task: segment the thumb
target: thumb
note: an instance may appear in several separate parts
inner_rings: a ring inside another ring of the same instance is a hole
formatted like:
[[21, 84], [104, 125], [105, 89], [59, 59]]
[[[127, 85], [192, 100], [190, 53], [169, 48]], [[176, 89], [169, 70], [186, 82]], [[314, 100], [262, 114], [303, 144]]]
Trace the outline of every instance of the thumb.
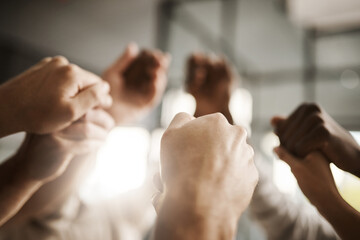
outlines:
[[290, 166], [290, 168], [296, 167], [299, 164], [301, 164], [301, 159], [299, 159], [294, 156], [285, 149], [286, 148], [280, 147], [276, 147], [275, 149], [274, 147], [274, 152], [278, 155], [279, 159], [280, 159], [286, 163]]
[[136, 43], [129, 43], [126, 48], [124, 52], [115, 62], [113, 66], [113, 68], [117, 69], [117, 71], [122, 71], [126, 69], [131, 62], [135, 59], [139, 52], [139, 48]]
[[95, 107], [100, 106], [104, 108], [110, 107], [112, 103], [112, 99], [110, 95], [109, 94], [109, 89], [110, 89], [109, 85], [105, 82], [101, 82], [96, 84], [95, 84], [85, 89], [78, 94], [73, 98], [72, 105], [74, 113], [73, 120], [77, 120], [85, 114], [91, 109]]
[[177, 114], [176, 115], [171, 122], [168, 128], [168, 129], [179, 128], [196, 118], [186, 113], [182, 112]]
[[273, 127], [276, 128], [280, 127], [286, 119], [285, 117], [279, 116], [274, 116], [271, 120], [270, 122]]

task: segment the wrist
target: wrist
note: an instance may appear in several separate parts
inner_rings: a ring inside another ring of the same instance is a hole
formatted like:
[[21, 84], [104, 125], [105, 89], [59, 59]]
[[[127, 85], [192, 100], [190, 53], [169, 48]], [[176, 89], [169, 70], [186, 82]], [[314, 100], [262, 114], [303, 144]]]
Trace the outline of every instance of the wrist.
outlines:
[[9, 135], [22, 131], [21, 124], [19, 124], [19, 122], [21, 118], [18, 113], [17, 115], [18, 107], [19, 106], [14, 106], [14, 102], [11, 97], [13, 96], [11, 88], [12, 87], [8, 87], [8, 84], [2, 84], [4, 85], [0, 85], [0, 110], [2, 117], [0, 117], [0, 138]]
[[345, 206], [346, 202], [343, 199], [338, 191], [333, 191], [329, 194], [324, 194], [324, 198], [317, 202], [316, 205], [314, 204], [318, 210], [323, 216], [329, 220], [329, 219], [333, 218], [337, 218], [337, 215], [342, 211], [341, 209]]
[[197, 199], [185, 194], [181, 196], [178, 194], [166, 193], [162, 206], [159, 213], [159, 223], [166, 233], [167, 232], [166, 239], [204, 239], [209, 240], [228, 239], [232, 239], [235, 234], [238, 217], [236, 215], [234, 211], [219, 211], [218, 206], [221, 206], [221, 203], [214, 202], [215, 204], [210, 206], [211, 199], [208, 199], [209, 201], [203, 203]]

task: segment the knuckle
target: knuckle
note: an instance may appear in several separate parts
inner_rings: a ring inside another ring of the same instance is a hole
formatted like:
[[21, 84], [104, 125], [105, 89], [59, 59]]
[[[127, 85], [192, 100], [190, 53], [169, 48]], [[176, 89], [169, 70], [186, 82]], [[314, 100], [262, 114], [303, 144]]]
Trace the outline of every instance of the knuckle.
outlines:
[[236, 129], [236, 132], [240, 139], [245, 141], [247, 138], [248, 134], [245, 128], [241, 126], [237, 125], [232, 126]]
[[252, 146], [248, 145], [248, 150], [252, 160], [253, 163], [254, 161], [253, 162], [254, 159], [253, 158], [255, 154], [254, 150]]
[[171, 137], [171, 136], [173, 132], [173, 130], [171, 129], [167, 129], [163, 134], [161, 140], [161, 141], [165, 141], [167, 138]]
[[176, 114], [174, 118], [188, 118], [191, 116], [187, 113], [183, 112], [180, 112]]
[[98, 86], [94, 87], [89, 91], [89, 93], [91, 98], [94, 99], [98, 99], [96, 100], [100, 99], [101, 95], [100, 97], [100, 93], [99, 91], [100, 87]]
[[74, 64], [69, 64], [63, 67], [62, 68], [63, 73], [69, 76], [73, 76], [76, 72], [78, 70], [78, 66]]
[[87, 122], [85, 122], [82, 127], [82, 131], [85, 138], [90, 138], [91, 134], [91, 128], [92, 130], [91, 125], [91, 124]]
[[52, 62], [56, 63], [57, 64], [68, 64], [68, 61], [65, 57], [61, 56], [54, 56], [56, 57], [52, 58]]
[[318, 134], [324, 138], [322, 139], [328, 139], [330, 136], [330, 132], [328, 128], [323, 124], [320, 124], [318, 127]]
[[41, 62], [42, 63], [46, 63], [51, 61], [53, 59], [50, 57], [46, 57], [42, 59]]
[[213, 113], [212, 116], [213, 119], [218, 123], [224, 123], [222, 122], [227, 121], [224, 115], [218, 112], [217, 113]]
[[315, 103], [307, 103], [306, 106], [307, 112], [321, 112], [321, 109], [319, 105]]
[[76, 109], [73, 105], [69, 104], [65, 107], [65, 114], [66, 118], [70, 120], [74, 120], [76, 116]]
[[312, 120], [314, 124], [324, 124], [325, 122], [323, 118], [321, 113], [320, 112], [316, 112], [312, 114], [311, 117]]

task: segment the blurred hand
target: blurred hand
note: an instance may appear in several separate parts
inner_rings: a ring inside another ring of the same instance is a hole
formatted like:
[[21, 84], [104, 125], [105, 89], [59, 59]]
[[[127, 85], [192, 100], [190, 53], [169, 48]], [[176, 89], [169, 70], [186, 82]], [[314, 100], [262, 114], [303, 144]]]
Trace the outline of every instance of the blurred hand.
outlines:
[[275, 133], [279, 136], [281, 144], [292, 153], [301, 158], [304, 157], [314, 150], [319, 150], [330, 161], [340, 168], [356, 175], [360, 177], [360, 148], [358, 144], [348, 131], [344, 129], [331, 118], [325, 111], [315, 104], [301, 104], [288, 118], [276, 117], [272, 118], [272, 124], [275, 129]]
[[328, 160], [318, 150], [307, 155], [305, 158], [301, 159], [294, 156], [282, 147], [277, 147], [274, 150], [280, 158], [289, 165], [302, 191], [309, 200], [334, 228], [341, 239], [347, 239], [351, 240], [359, 239], [360, 235], [359, 229], [360, 219], [360, 213], [346, 202], [341, 196], [336, 187], [330, 168]]
[[258, 173], [253, 161], [253, 149], [246, 142], [246, 132], [242, 127], [230, 125], [222, 114], [213, 114], [195, 119], [188, 114], [180, 113], [173, 120], [161, 139], [161, 172], [164, 185], [164, 195], [163, 206], [159, 209], [160, 214], [167, 214], [167, 204], [171, 205], [175, 202], [179, 208], [188, 214], [186, 218], [191, 223], [194, 219], [190, 217], [195, 215], [213, 222], [213, 217], [220, 221], [232, 222], [229, 226], [235, 226], [238, 218], [249, 203], [258, 180]]
[[97, 76], [84, 70], [77, 66], [69, 63], [64, 57], [56, 57], [45, 59], [15, 78], [0, 86], [2, 104], [1, 108], [2, 112], [9, 120], [3, 127], [7, 130], [3, 132], [0, 126], [0, 137], [9, 134], [19, 131], [23, 131], [40, 134], [44, 134], [60, 130], [68, 126], [74, 121], [80, 118], [88, 111], [96, 106], [107, 107], [111, 106], [112, 100], [109, 94], [109, 85]]
[[327, 160], [320, 152], [316, 151], [309, 154], [303, 159], [300, 159], [294, 156], [290, 153], [283, 147], [278, 147], [274, 149], [274, 150], [281, 160], [287, 163], [290, 167], [292, 172], [297, 180], [300, 188], [304, 194], [310, 201], [314, 205], [319, 208], [331, 198], [340, 197], [333, 178], [330, 167], [329, 163]]
[[136, 44], [129, 44], [122, 56], [104, 72], [103, 77], [111, 86], [111, 94], [115, 102], [109, 110], [110, 113], [114, 118], [117, 124], [130, 122], [136, 120], [155, 107], [160, 100], [164, 92], [167, 82], [166, 74], [170, 61], [170, 56], [159, 51], [144, 50], [140, 52]]
[[219, 112], [223, 114], [232, 125], [233, 120], [229, 110], [229, 103], [234, 82], [233, 77], [229, 63], [223, 58], [213, 59], [203, 54], [197, 53], [190, 56], [187, 63], [187, 67], [186, 88], [189, 93], [193, 95], [196, 101], [196, 108], [195, 117], [203, 116], [204, 115]]
[[98, 109], [92, 109], [85, 116], [68, 127], [61, 131], [50, 134], [44, 135], [27, 134], [26, 138], [17, 155], [17, 160], [20, 161], [19, 165], [26, 176], [31, 179], [47, 182], [59, 176], [64, 172], [70, 161], [72, 159], [77, 156], [91, 153], [97, 150], [105, 140], [108, 132], [114, 125], [114, 120], [104, 110]]

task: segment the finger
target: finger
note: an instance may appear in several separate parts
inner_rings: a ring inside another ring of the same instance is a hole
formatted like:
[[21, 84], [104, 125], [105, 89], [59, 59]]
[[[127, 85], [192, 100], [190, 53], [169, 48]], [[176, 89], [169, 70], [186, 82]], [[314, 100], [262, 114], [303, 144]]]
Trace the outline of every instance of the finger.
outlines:
[[112, 103], [112, 99], [108, 92], [110, 88], [108, 84], [104, 82], [101, 82], [89, 87], [82, 91], [73, 98], [72, 97], [71, 102], [73, 109], [74, 113], [73, 114], [73, 119], [76, 120], [83, 116], [86, 113], [91, 109], [100, 106], [104, 108], [110, 107]]
[[294, 156], [285, 149], [286, 148], [280, 147], [276, 147], [275, 149], [274, 147], [274, 152], [278, 155], [279, 159], [280, 159], [289, 165], [291, 169], [292, 168], [297, 167], [301, 162], [301, 160]]
[[182, 112], [177, 114], [176, 115], [171, 122], [168, 128], [168, 129], [179, 128], [196, 118], [186, 113]]
[[51, 57], [47, 57], [43, 59], [35, 65], [30, 68], [29, 69], [29, 70], [34, 71], [35, 71], [42, 68], [49, 63], [52, 59]]
[[105, 86], [108, 87], [110, 91], [110, 87], [107, 82], [100, 78], [100, 77], [93, 73], [83, 69], [74, 64], [70, 64], [70, 66], [74, 68], [73, 72], [77, 72], [77, 76], [76, 80], [78, 85], [78, 88], [80, 91], [89, 87], [93, 85], [98, 83], [102, 83], [109, 86]]
[[158, 214], [160, 210], [163, 200], [164, 196], [164, 194], [159, 192], [157, 192], [153, 195], [152, 199], [152, 203], [155, 209], [155, 210], [157, 213]]
[[84, 140], [89, 139], [100, 141], [104, 141], [106, 139], [108, 132], [103, 128], [99, 127], [99, 126], [92, 123], [86, 122], [77, 122], [72, 124], [68, 127], [57, 133], [57, 135], [64, 139], [76, 141], [80, 141]]
[[285, 117], [281, 116], [274, 116], [271, 120], [270, 122], [273, 127], [276, 128], [280, 127], [284, 122], [286, 119]]
[[274, 116], [271, 120], [270, 122], [274, 129], [274, 132], [279, 138], [280, 141], [279, 133], [279, 129], [285, 122], [286, 118], [284, 117], [278, 116]]
[[318, 125], [322, 123], [322, 120], [317, 113], [311, 114], [311, 115], [302, 121], [304, 122], [298, 126], [300, 127], [298, 127], [293, 135], [291, 135], [287, 141], [287, 148], [292, 151], [295, 151], [295, 145], [314, 128], [318, 126]]
[[296, 154], [300, 157], [304, 157], [310, 153], [311, 152], [317, 150], [321, 151], [325, 144], [325, 140], [328, 134], [327, 130], [320, 124], [319, 124], [305, 136], [300, 140], [299, 140], [295, 146], [295, 150]]
[[[74, 155], [81, 155], [88, 154], [92, 152], [96, 151], [103, 145], [104, 141], [100, 140], [92, 139], [88, 139], [81, 141], [74, 141], [70, 139], [66, 139], [62, 142], [64, 142], [64, 149], [65, 147], [67, 153], [70, 153]], [[64, 139], [60, 137], [61, 136], [58, 136], [62, 139]]]
[[115, 125], [115, 122], [111, 115], [107, 113], [107, 112], [103, 110], [98, 108], [99, 109], [92, 109], [86, 113], [82, 119], [84, 121], [86, 121], [94, 124], [102, 128], [106, 131], [108, 131], [112, 129]]
[[[288, 126], [298, 117], [299, 113], [300, 113], [305, 110], [306, 107], [305, 104], [301, 104], [292, 114], [291, 112], [290, 116], [284, 121], [283, 125], [282, 123], [276, 130], [281, 142], [283, 139], [283, 136], [284, 132], [288, 131]], [[280, 143], [284, 144], [282, 142]]]
[[131, 62], [136, 58], [139, 52], [139, 47], [134, 43], [130, 43], [126, 48], [123, 54], [117, 59], [112, 67], [112, 68], [116, 69], [120, 72], [126, 69]]
[[161, 192], [163, 192], [164, 189], [160, 173], [156, 173], [153, 177], [153, 181], [154, 185], [158, 191], [159, 190]]
[[61, 56], [57, 56], [53, 57], [46, 65], [46, 68], [51, 71], [52, 70], [54, 70], [60, 67], [65, 66], [69, 64], [69, 62], [65, 57]]
[[284, 131], [282, 138], [282, 140], [287, 148], [287, 149], [292, 150], [289, 146], [288, 141], [291, 137], [292, 136], [296, 134], [299, 129], [303, 124], [303, 123], [312, 113], [320, 111], [319, 107], [313, 104], [304, 104], [304, 106], [301, 111], [298, 112], [297, 116], [293, 119], [289, 119], [289, 123], [287, 127]]

